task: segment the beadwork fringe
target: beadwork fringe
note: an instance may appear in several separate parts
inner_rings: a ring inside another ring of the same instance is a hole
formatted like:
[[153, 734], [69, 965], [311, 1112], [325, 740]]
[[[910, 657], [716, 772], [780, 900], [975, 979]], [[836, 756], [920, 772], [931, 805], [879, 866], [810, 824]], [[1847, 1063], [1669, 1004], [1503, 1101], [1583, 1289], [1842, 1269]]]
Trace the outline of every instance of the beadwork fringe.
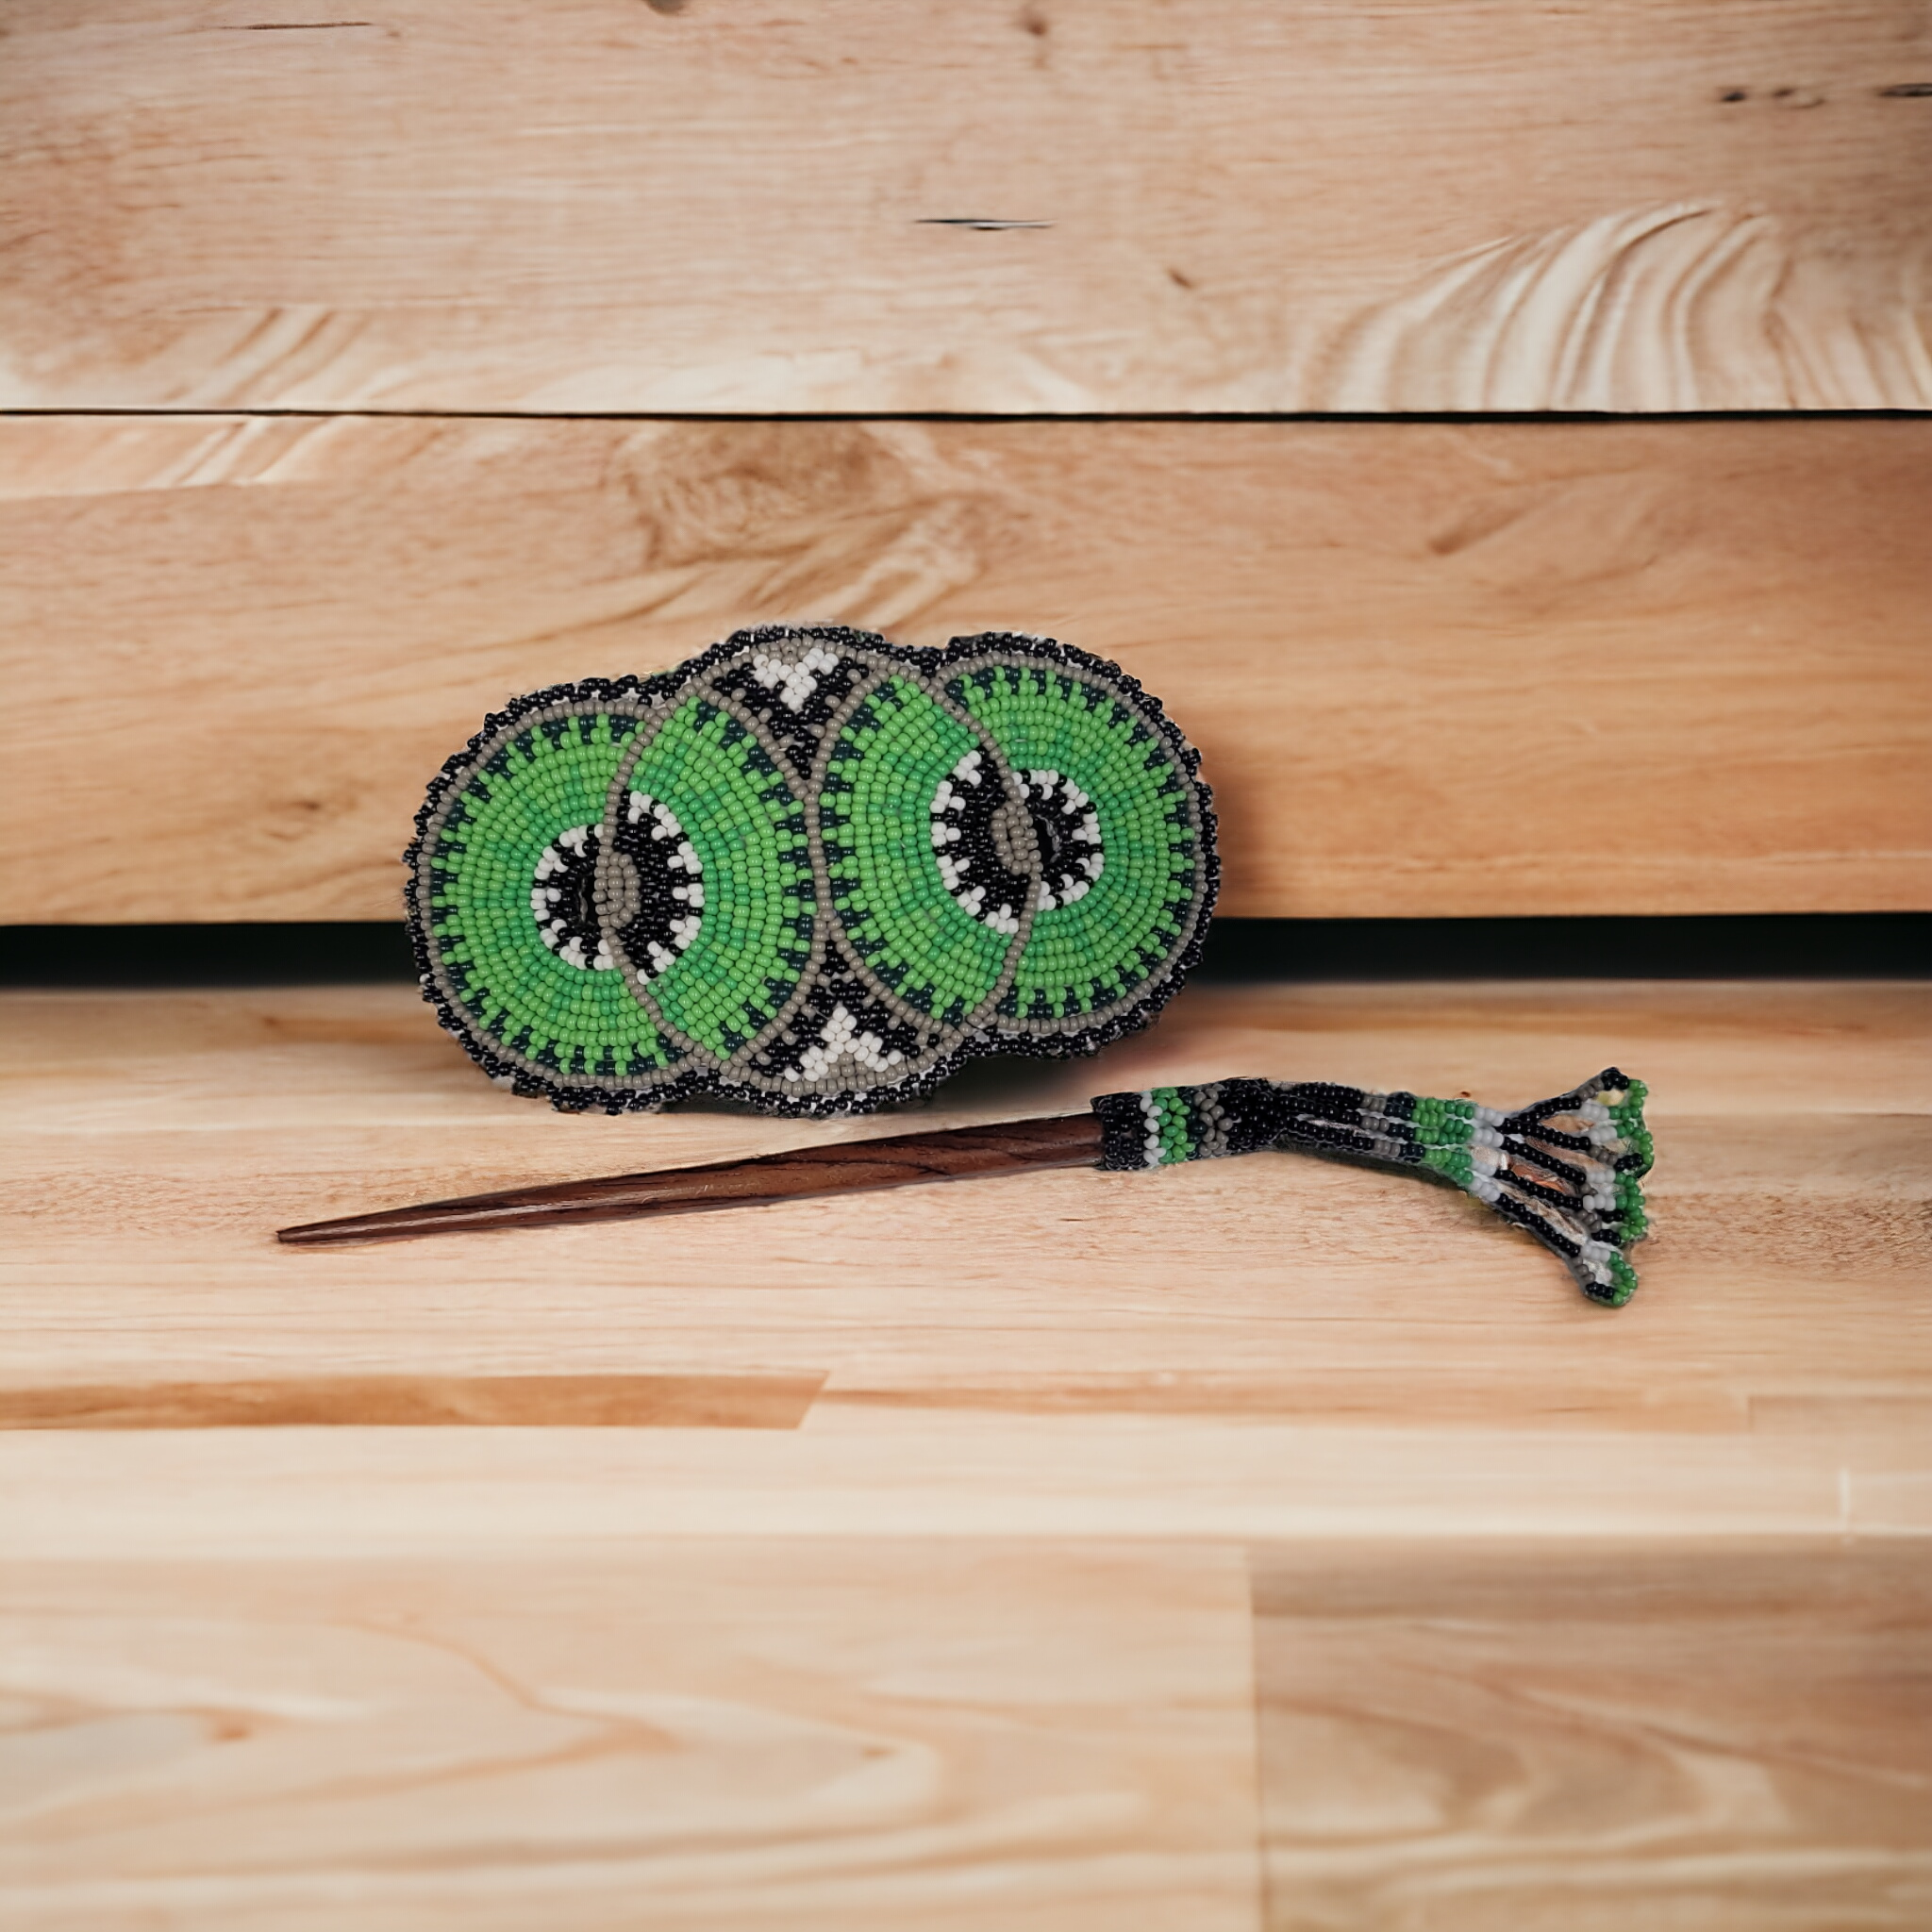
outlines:
[[1562, 1257], [1587, 1297], [1613, 1307], [1627, 1302], [1639, 1284], [1628, 1252], [1650, 1228], [1641, 1182], [1653, 1164], [1653, 1143], [1641, 1112], [1647, 1088], [1612, 1066], [1568, 1092], [1507, 1112], [1466, 1100], [1376, 1092], [1328, 1083], [1282, 1084], [1249, 1078], [1101, 1096], [1092, 1103], [1103, 1127], [1103, 1168], [1126, 1172], [1282, 1146], [1438, 1173]]

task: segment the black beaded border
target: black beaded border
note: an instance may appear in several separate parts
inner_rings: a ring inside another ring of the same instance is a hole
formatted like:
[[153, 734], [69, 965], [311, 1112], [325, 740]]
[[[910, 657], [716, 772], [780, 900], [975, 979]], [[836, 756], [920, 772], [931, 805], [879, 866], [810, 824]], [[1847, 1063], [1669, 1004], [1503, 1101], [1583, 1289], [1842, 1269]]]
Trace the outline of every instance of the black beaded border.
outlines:
[[[1221, 881], [1211, 791], [1199, 775], [1200, 757], [1152, 693], [1112, 661], [1048, 638], [991, 631], [954, 639], [943, 648], [897, 646], [876, 634], [838, 625], [761, 625], [738, 631], [691, 658], [660, 673], [557, 684], [520, 696], [492, 713], [430, 781], [406, 852], [405, 914], [423, 993], [438, 1019], [485, 1072], [521, 1096], [547, 1098], [558, 1111], [653, 1111], [702, 1092], [738, 1100], [762, 1114], [804, 1118], [858, 1115], [922, 1100], [972, 1059], [996, 1055], [1057, 1058], [1088, 1055], [1152, 1023], [1199, 961]], [[643, 1088], [606, 1088], [586, 1075], [558, 1076], [482, 1038], [447, 987], [430, 930], [426, 844], [454, 789], [486, 750], [540, 712], [589, 701], [636, 713], [667, 705], [693, 681], [756, 646], [805, 640], [892, 658], [926, 681], [959, 664], [1002, 656], [1034, 658], [1091, 673], [1119, 692], [1162, 741], [1186, 781], [1197, 839], [1198, 874], [1181, 944], [1139, 994], [1088, 1024], [996, 1018], [907, 1080], [890, 1085], [795, 1097], [730, 1081], [708, 1066], [666, 1069], [664, 1077]]]

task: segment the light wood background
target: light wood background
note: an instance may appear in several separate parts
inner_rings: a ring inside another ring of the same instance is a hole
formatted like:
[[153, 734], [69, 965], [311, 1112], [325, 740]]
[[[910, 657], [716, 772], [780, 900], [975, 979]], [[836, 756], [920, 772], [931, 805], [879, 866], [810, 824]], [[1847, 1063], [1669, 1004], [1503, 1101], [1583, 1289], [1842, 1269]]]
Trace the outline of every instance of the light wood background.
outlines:
[[1887, 909], [1932, 906], [1932, 421], [1605, 425], [540, 423], [196, 417], [0, 422], [0, 594], [18, 620], [0, 633], [7, 837], [0, 844], [0, 916], [40, 922], [399, 917], [402, 846], [427, 777], [505, 697], [562, 678], [668, 666], [742, 622], [807, 614], [882, 626], [910, 643], [998, 625], [1055, 634], [1124, 661], [1201, 743], [1222, 817], [1228, 913], [1317, 916]]
[[[0, 288], [0, 402], [44, 407], [930, 411], [1853, 408], [1932, 406], [1931, 26], [1919, 1], [1440, 0], [1380, 8], [1166, 0], [699, 0], [650, 7], [638, 0], [392, 0], [347, 8], [303, 0], [12, 0], [0, 81], [8, 273]], [[977, 218], [1041, 225], [994, 230], [946, 225]]]
[[[1702, 986], [1606, 981], [1196, 990], [1097, 1066], [982, 1065], [919, 1117], [938, 1124], [1064, 1109], [1107, 1088], [1247, 1072], [1526, 1099], [1619, 1060], [1653, 1082], [1659, 1227], [1629, 1309], [1591, 1308], [1546, 1254], [1445, 1190], [1284, 1155], [1140, 1177], [1068, 1173], [731, 1215], [343, 1253], [278, 1251], [275, 1224], [491, 1186], [743, 1153], [884, 1125], [559, 1118], [482, 1083], [407, 987], [0, 998], [0, 1919], [27, 1932], [523, 1932], [655, 1926], [1177, 1932], [1920, 1932], [1932, 1919], [1932, 999], [1923, 984]], [[406, 827], [426, 775], [505, 695], [558, 678], [669, 664], [747, 621], [839, 617], [922, 643], [992, 625], [1058, 633], [1141, 675], [1203, 746], [1223, 815], [1230, 913], [1316, 916], [1932, 908], [1932, 423], [1837, 412], [1932, 408], [1932, 17], [1919, 0], [1412, 0], [1379, 8], [1167, 0], [578, 0], [315, 6], [286, 0], [0, 0], [0, 922], [393, 918]]]
[[338, 1252], [276, 1249], [276, 1223], [531, 1177], [727, 1156], [881, 1124], [558, 1117], [482, 1084], [406, 987], [217, 994], [9, 995], [0, 1006], [0, 1318], [9, 1338], [0, 1404], [1, 1895], [8, 1924], [37, 1928], [640, 1925], [1615, 1928], [1667, 1912], [1709, 1927], [1918, 1927], [1932, 1898], [1932, 994], [1923, 988], [1623, 984], [1191, 990], [1158, 1030], [1080, 1067], [982, 1066], [925, 1113], [943, 1123], [1063, 1108], [1091, 1090], [1244, 1070], [1529, 1097], [1612, 1055], [1650, 1075], [1661, 1157], [1640, 1296], [1619, 1314], [1586, 1305], [1552, 1258], [1458, 1195], [1409, 1180], [1282, 1154], [1137, 1177], [1064, 1173], [709, 1216]]

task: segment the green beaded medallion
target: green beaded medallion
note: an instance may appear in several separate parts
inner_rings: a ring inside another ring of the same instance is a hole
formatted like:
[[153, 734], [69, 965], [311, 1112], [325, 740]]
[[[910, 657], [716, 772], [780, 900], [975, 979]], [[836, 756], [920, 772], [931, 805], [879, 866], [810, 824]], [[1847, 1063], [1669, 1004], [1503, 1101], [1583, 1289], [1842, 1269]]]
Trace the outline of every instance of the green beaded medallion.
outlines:
[[599, 941], [585, 854], [602, 819], [612, 778], [641, 719], [635, 710], [553, 698], [507, 722], [467, 758], [461, 779], [443, 790], [425, 828], [413, 871], [410, 912], [427, 987], [469, 1041], [487, 1042], [503, 1072], [537, 1087], [597, 1087], [660, 1075], [678, 1057], [651, 1015], [632, 994]]
[[[1001, 1014], [1026, 1031], [1044, 1031], [1131, 1007], [1149, 974], [1157, 974], [1193, 926], [1201, 834], [1194, 782], [1184, 751], [1170, 744], [1107, 678], [1052, 660], [1008, 661], [993, 647], [947, 675], [945, 689], [991, 737], [1025, 780], [1036, 821], [1066, 834], [1044, 858], [1047, 888]], [[1091, 815], [1094, 837], [1082, 837]]]
[[893, 675], [867, 694], [837, 734], [817, 796], [830, 901], [849, 963], [881, 996], [908, 1010], [915, 1024], [932, 1019], [948, 1027], [982, 1023], [1010, 977], [1009, 966], [1024, 944], [1024, 912], [1018, 885], [983, 919], [959, 902], [937, 861], [931, 804], [941, 786], [965, 790], [973, 774], [990, 791], [994, 746], [912, 680]]
[[862, 1111], [924, 1091], [974, 1053], [1085, 1053], [1152, 1017], [1197, 957], [1216, 889], [1213, 817], [1195, 755], [1147, 693], [1114, 666], [1053, 641], [996, 633], [957, 641], [944, 651], [911, 651], [841, 626], [747, 630], [658, 677], [589, 681], [533, 693], [494, 716], [432, 783], [409, 853], [408, 915], [427, 999], [488, 1073], [564, 1108], [640, 1108], [707, 1090], [787, 1114]]

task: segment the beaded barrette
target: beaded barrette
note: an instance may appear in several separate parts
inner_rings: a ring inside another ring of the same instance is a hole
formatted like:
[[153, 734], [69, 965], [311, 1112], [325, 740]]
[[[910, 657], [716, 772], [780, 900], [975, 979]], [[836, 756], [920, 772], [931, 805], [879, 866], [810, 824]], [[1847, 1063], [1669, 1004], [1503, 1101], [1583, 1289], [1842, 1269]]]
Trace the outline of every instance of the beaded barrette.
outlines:
[[1113, 665], [1053, 641], [1002, 633], [958, 639], [944, 650], [910, 650], [839, 626], [744, 630], [667, 674], [557, 686], [519, 699], [494, 716], [431, 784], [408, 854], [408, 913], [424, 989], [445, 1025], [493, 1077], [562, 1108], [644, 1109], [705, 1090], [789, 1115], [864, 1111], [928, 1091], [971, 1056], [991, 1052], [1082, 1055], [1145, 1023], [1179, 987], [1201, 944], [1217, 886], [1213, 816], [1194, 752], [1140, 685]]

